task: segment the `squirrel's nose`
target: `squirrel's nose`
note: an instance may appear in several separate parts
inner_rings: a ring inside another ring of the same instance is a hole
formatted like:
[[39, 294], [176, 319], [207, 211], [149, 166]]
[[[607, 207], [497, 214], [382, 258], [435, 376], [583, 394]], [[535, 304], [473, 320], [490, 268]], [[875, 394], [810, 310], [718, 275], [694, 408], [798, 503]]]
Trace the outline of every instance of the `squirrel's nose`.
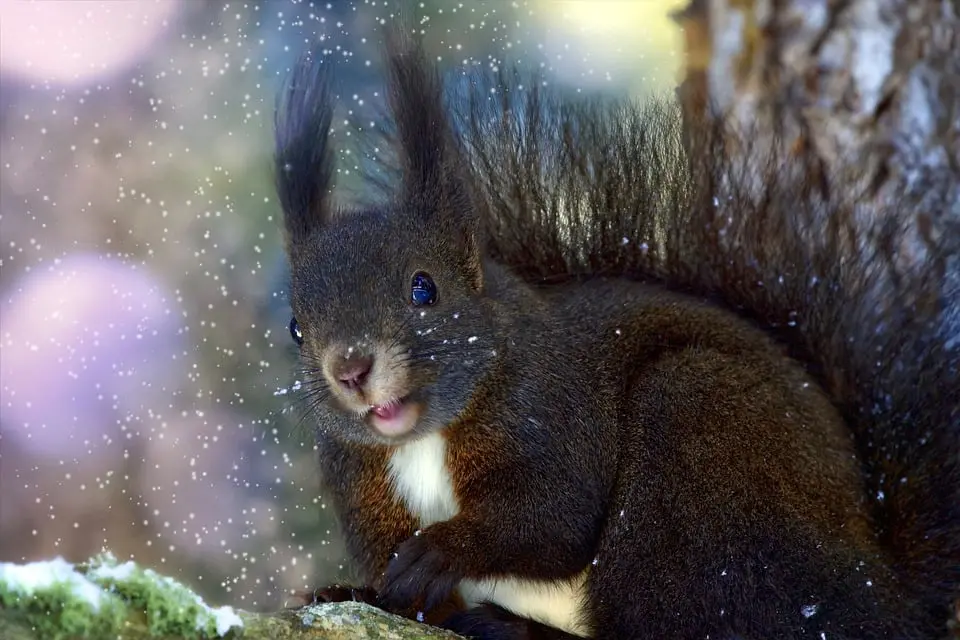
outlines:
[[341, 357], [335, 368], [334, 374], [342, 386], [351, 390], [356, 390], [363, 387], [372, 368], [373, 364], [373, 358], [369, 356], [360, 356], [352, 355], [347, 357]]

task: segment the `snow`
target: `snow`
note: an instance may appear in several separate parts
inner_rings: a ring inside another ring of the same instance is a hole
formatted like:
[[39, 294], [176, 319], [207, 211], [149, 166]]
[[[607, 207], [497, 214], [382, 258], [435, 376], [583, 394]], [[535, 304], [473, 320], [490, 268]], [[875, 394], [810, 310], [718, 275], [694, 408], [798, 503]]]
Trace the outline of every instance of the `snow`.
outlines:
[[218, 636], [224, 636], [234, 627], [243, 628], [243, 622], [232, 607], [224, 606], [213, 609], [208, 609], [215, 619], [216, 623], [216, 628]]
[[0, 583], [5, 584], [10, 590], [18, 592], [26, 596], [30, 596], [39, 591], [45, 590], [60, 584], [72, 587], [76, 597], [88, 603], [94, 611], [99, 610], [104, 590], [74, 570], [74, 566], [59, 556], [52, 560], [33, 562], [21, 565], [9, 563], [0, 563]]
[[106, 565], [108, 564], [99, 565], [91, 569], [89, 575], [94, 578], [114, 580], [119, 582], [129, 580], [137, 566], [131, 560], [119, 565]]

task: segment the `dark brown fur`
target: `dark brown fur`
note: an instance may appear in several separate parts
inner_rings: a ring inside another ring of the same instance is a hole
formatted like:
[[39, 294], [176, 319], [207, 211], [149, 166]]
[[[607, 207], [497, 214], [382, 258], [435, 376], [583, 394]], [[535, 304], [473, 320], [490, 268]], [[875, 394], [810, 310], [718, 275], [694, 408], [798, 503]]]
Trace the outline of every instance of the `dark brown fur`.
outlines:
[[[907, 207], [875, 212], [877, 235], [861, 237], [853, 223], [855, 195], [833, 185], [829, 193], [784, 166], [742, 168], [726, 157], [707, 128], [690, 130], [672, 107], [572, 102], [540, 90], [520, 92], [512, 78], [484, 78], [445, 109], [439, 79], [415, 43], [392, 31], [387, 45], [397, 184], [383, 180], [390, 196], [358, 212], [336, 213], [330, 205], [329, 98], [322, 63], [303, 61], [278, 113], [278, 186], [285, 213], [293, 309], [303, 333], [304, 373], [318, 425], [321, 472], [342, 522], [351, 555], [385, 607], [407, 614], [445, 607], [442, 625], [479, 638], [570, 638], [569, 634], [489, 604], [448, 616], [460, 579], [498, 577], [562, 580], [589, 568], [584, 614], [596, 638], [928, 638], [943, 635], [960, 587], [960, 417], [957, 407], [959, 353], [952, 345], [949, 322], [959, 303], [945, 272], [957, 268], [955, 249], [931, 244], [919, 267], [901, 270], [891, 240], [916, 214]], [[385, 442], [339, 404], [322, 372], [325, 348], [360, 335], [403, 349], [390, 363], [408, 373], [412, 398], [428, 408], [412, 434], [398, 443]], [[421, 530], [390, 487], [386, 464], [394, 445], [440, 431], [460, 513]], [[439, 302], [429, 309], [408, 307], [406, 289], [415, 270], [431, 272], [441, 288]], [[490, 101], [484, 81], [499, 87], [503, 102]], [[748, 191], [758, 177], [766, 187]]]

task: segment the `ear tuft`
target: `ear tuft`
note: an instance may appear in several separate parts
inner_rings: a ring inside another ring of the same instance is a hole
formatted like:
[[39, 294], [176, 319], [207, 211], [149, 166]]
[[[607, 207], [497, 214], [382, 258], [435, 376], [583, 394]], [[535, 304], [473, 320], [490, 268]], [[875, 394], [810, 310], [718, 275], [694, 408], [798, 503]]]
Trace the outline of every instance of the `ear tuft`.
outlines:
[[452, 171], [454, 148], [449, 121], [444, 102], [443, 85], [437, 66], [428, 62], [420, 38], [409, 25], [409, 21], [401, 19], [385, 28], [385, 37], [389, 104], [396, 131], [396, 140], [404, 178], [403, 182], [406, 195], [415, 199], [427, 194], [433, 196], [460, 187]]
[[277, 192], [283, 209], [285, 225], [289, 241], [305, 236], [328, 220], [330, 207], [328, 194], [332, 185], [333, 169], [333, 155], [330, 143], [330, 130], [333, 113], [333, 97], [331, 92], [332, 64], [322, 56], [319, 46], [301, 55], [279, 94], [275, 111], [275, 177]]
[[436, 64], [428, 61], [421, 39], [414, 29], [410, 17], [402, 14], [400, 18], [386, 27], [384, 34], [388, 87], [387, 94], [394, 127], [394, 140], [402, 178], [400, 200], [425, 228], [435, 229], [454, 252], [459, 268], [478, 289], [481, 285], [481, 245], [479, 220], [466, 178], [465, 165], [460, 156], [461, 149], [454, 135], [451, 115], [445, 100], [445, 87]]

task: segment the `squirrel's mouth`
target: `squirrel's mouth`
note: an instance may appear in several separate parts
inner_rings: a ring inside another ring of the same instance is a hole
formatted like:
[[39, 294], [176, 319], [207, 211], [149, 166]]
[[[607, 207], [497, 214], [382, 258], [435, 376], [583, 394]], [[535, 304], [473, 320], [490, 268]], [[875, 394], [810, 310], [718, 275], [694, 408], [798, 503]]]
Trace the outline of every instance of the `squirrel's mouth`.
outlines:
[[409, 401], [408, 397], [390, 399], [385, 403], [371, 406], [365, 414], [369, 423], [379, 434], [389, 437], [397, 437], [409, 433], [415, 426], [419, 417], [420, 409], [418, 404]]

